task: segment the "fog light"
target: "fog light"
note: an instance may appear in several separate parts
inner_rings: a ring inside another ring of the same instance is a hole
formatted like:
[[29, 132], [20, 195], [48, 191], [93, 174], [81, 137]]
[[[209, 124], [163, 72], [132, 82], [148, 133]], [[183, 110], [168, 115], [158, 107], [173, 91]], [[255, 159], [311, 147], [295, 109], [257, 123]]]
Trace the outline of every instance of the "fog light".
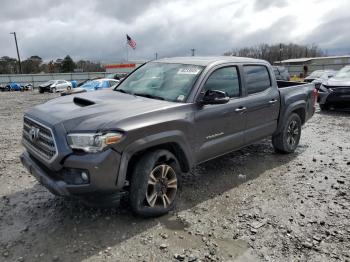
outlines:
[[88, 184], [89, 182], [89, 176], [88, 171], [81, 170], [77, 169], [65, 169], [64, 173], [63, 174], [63, 178], [66, 183], [72, 185], [77, 185]]
[[82, 180], [84, 181], [88, 181], [89, 179], [88, 174], [86, 172], [82, 172], [81, 175]]

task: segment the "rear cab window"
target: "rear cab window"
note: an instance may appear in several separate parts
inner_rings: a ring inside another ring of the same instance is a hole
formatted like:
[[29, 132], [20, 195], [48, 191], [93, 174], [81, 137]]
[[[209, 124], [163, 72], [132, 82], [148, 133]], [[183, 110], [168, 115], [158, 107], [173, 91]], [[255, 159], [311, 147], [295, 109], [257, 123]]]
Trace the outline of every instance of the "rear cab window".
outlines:
[[243, 67], [244, 71], [245, 81], [247, 92], [248, 95], [250, 95], [262, 92], [266, 90], [271, 87], [271, 80], [269, 72], [266, 66], [262, 65], [244, 65]]

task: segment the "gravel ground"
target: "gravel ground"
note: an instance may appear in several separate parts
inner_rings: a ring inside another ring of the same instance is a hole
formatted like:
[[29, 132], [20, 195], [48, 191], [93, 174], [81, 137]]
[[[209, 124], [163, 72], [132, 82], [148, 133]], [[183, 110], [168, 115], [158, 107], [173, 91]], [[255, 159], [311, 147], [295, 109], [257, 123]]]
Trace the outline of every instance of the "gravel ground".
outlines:
[[316, 113], [303, 129], [301, 143], [296, 153], [289, 155], [274, 154], [270, 141], [263, 141], [236, 152], [198, 166], [192, 179], [185, 179], [181, 199], [175, 212], [157, 219], [141, 219], [133, 216], [127, 206], [106, 210], [87, 208], [77, 201], [68, 201], [52, 195], [32, 178], [20, 164], [19, 155], [23, 149], [20, 143], [23, 112], [32, 106], [57, 96], [53, 94], [39, 94], [35, 92], [15, 93], [0, 93], [0, 261], [350, 261], [350, 114], [343, 112]]

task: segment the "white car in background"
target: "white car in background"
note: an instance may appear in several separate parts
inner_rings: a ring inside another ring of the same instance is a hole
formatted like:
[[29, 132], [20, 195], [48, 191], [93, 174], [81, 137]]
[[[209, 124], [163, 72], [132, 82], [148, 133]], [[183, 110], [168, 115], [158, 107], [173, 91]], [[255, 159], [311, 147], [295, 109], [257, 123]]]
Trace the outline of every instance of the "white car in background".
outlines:
[[40, 84], [38, 88], [40, 93], [49, 92], [54, 93], [59, 91], [63, 91], [70, 90], [72, 87], [72, 83], [68, 81], [64, 80], [51, 80], [41, 85]]

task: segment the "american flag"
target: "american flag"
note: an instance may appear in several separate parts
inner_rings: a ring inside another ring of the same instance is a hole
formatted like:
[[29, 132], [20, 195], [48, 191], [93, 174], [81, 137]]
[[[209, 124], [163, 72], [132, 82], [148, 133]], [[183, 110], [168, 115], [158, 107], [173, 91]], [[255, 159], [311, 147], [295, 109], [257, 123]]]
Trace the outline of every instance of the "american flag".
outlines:
[[127, 43], [134, 49], [136, 49], [136, 42], [128, 35], [126, 35], [127, 39]]

